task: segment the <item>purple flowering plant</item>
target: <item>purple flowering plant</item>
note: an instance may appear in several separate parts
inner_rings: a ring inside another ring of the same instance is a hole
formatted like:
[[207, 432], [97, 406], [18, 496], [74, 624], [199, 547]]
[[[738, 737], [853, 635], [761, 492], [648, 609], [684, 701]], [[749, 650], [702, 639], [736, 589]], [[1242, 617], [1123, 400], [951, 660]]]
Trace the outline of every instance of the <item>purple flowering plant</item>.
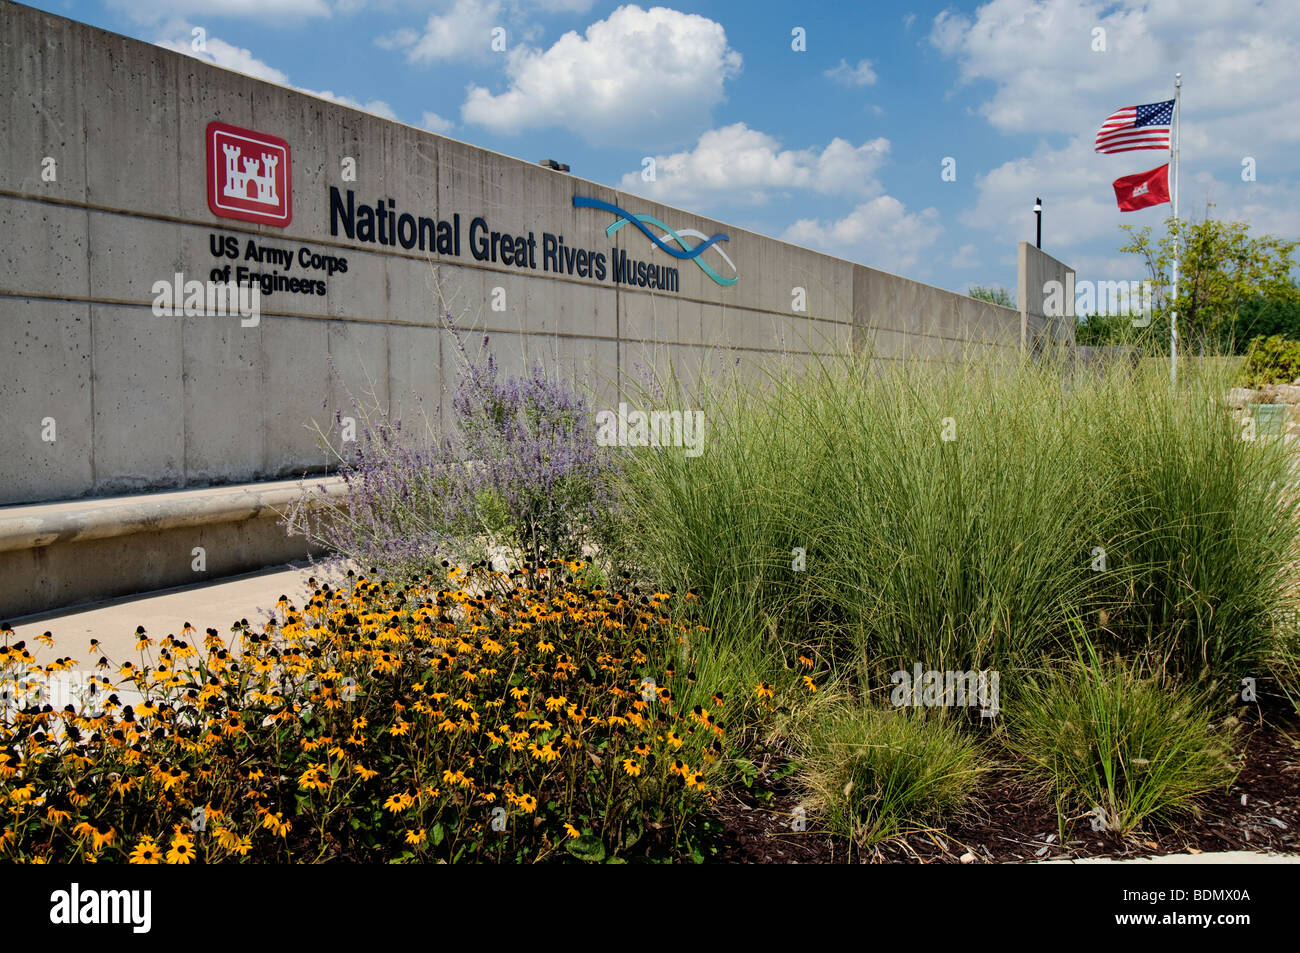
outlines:
[[290, 528], [365, 566], [407, 572], [424, 569], [445, 558], [476, 560], [510, 556], [539, 563], [549, 556], [581, 556], [610, 521], [614, 505], [615, 455], [596, 444], [594, 418], [585, 400], [568, 385], [548, 376], [539, 361], [524, 376], [502, 378], [485, 336], [479, 357], [470, 355], [449, 313], [445, 318], [462, 358], [462, 369], [452, 401], [453, 428], [440, 436], [427, 423], [421, 436], [404, 431], [401, 420], [377, 405], [351, 401], [362, 422], [352, 455], [335, 454], [338, 472], [349, 492], [328, 506], [304, 497], [288, 519]]

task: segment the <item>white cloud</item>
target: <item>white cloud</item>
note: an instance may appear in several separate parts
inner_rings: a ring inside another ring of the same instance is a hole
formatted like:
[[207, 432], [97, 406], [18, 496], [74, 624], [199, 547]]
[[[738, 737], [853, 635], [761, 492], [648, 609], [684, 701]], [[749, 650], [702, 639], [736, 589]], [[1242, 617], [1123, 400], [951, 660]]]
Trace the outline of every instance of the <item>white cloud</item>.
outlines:
[[751, 204], [765, 203], [772, 194], [791, 189], [806, 190], [824, 194], [874, 195], [883, 190], [874, 175], [888, 154], [889, 141], [881, 137], [858, 146], [836, 137], [823, 149], [783, 150], [777, 138], [739, 123], [705, 132], [691, 150], [655, 157], [655, 182], [643, 181], [641, 171], [626, 173], [620, 183], [622, 189], [673, 204], [689, 205], [701, 199], [732, 198]]
[[[1044, 247], [1078, 267], [1081, 279], [1089, 269], [1107, 278], [1140, 269], [1140, 262], [1112, 251], [1125, 241], [1121, 224], [1160, 226], [1172, 210], [1166, 205], [1131, 213], [1117, 211], [1111, 181], [1167, 162], [1167, 153], [1152, 150], [1105, 157], [1094, 152], [1093, 141], [1101, 120], [1118, 107], [1173, 97], [1173, 73], [1183, 72], [1180, 210], [1183, 217], [1204, 217], [1206, 202], [1214, 202], [1213, 217], [1250, 223], [1252, 232], [1300, 237], [1300, 201], [1295, 156], [1300, 140], [1300, 100], [1292, 92], [1300, 79], [1300, 24], [1290, 0], [1261, 0], [1247, 5], [1228, 0], [1200, 0], [1192, 5], [1163, 0], [991, 0], [969, 15], [945, 11], [933, 19], [929, 39], [934, 48], [957, 62], [962, 84], [992, 84], [978, 109], [995, 129], [1010, 134], [1069, 137], [1064, 144], [1041, 139], [1030, 154], [1012, 158], [976, 178], [976, 203], [959, 217], [962, 223], [989, 233], [998, 244], [1034, 238], [1033, 198], [1044, 197]], [[1261, 171], [1258, 184], [1238, 181], [1242, 157], [1254, 156]]]
[[[1278, 153], [1290, 151], [1300, 140], [1300, 101], [1293, 92], [1300, 75], [1300, 18], [1294, 17], [1294, 0], [1261, 0], [1247, 5], [1233, 0], [1200, 0], [1192, 5], [1159, 0], [994, 0], [980, 7], [972, 17], [944, 10], [933, 21], [929, 42], [959, 64], [962, 82], [991, 81], [996, 89], [980, 109], [994, 127], [1006, 132], [1059, 132], [1094, 135], [1106, 115], [1122, 106], [1173, 97], [1173, 73], [1184, 72], [1183, 146], [1204, 156], [1230, 157], [1245, 148]], [[1104, 30], [1105, 51], [1094, 51], [1094, 29]]]
[[724, 99], [724, 81], [740, 72], [742, 57], [728, 46], [723, 26], [704, 17], [659, 7], [647, 10], [628, 4], [588, 27], [583, 36], [570, 30], [546, 50], [524, 46], [512, 48], [505, 65], [510, 87], [499, 95], [473, 84], [462, 107], [462, 119], [503, 133], [542, 127], [566, 127], [592, 143], [644, 143], [641, 148], [652, 149], [677, 141], [708, 123], [713, 107]]
[[157, 42], [161, 47], [185, 54], [212, 64], [239, 72], [260, 79], [284, 85], [289, 85], [288, 75], [257, 58], [248, 49], [237, 47], [218, 38], [209, 36], [205, 40], [202, 50], [195, 50], [191, 42], [167, 40]]
[[982, 263], [977, 254], [977, 245], [967, 243], [961, 246], [958, 251], [950, 260], [949, 265], [955, 269], [967, 269], [979, 267]]
[[1047, 251], [1074, 248], [1101, 237], [1114, 242], [1122, 238], [1117, 225], [1130, 222], [1144, 223], [1164, 217], [1160, 210], [1120, 213], [1114, 199], [1112, 180], [1134, 169], [1119, 169], [1096, 160], [1091, 136], [1074, 138], [1065, 148], [1051, 149], [1043, 145], [1031, 155], [1010, 160], [976, 178], [977, 201], [958, 218], [964, 224], [998, 233], [1001, 241], [1033, 240], [1035, 231], [1034, 198], [1043, 197], [1044, 246]]
[[387, 119], [394, 120], [398, 118], [395, 112], [387, 102], [376, 99], [364, 103], [346, 95], [336, 94], [329, 90], [321, 91], [312, 90], [302, 87], [297, 87], [300, 91], [347, 106], [367, 112]]
[[[422, 65], [448, 60], [483, 58], [503, 55], [492, 50], [493, 29], [504, 26], [501, 3], [497, 0], [456, 0], [446, 12], [430, 14], [422, 31], [403, 28], [377, 41], [383, 48], [404, 50], [409, 62]], [[508, 49], [510, 37], [507, 29], [506, 40]]]
[[850, 66], [843, 57], [837, 66], [824, 72], [826, 76], [843, 85], [850, 86], [862, 86], [873, 85], [877, 80], [877, 76], [872, 67], [871, 60], [861, 59], [856, 66]]
[[428, 111], [423, 113], [421, 125], [422, 127], [436, 133], [445, 135], [451, 131], [454, 127], [454, 122], [441, 116], [434, 112]]
[[787, 228], [781, 237], [785, 240], [890, 272], [913, 274], [927, 253], [943, 232], [937, 209], [928, 208], [916, 213], [908, 213], [900, 201], [886, 194], [860, 204], [842, 219], [827, 221], [811, 219], [799, 220]]
[[[386, 101], [376, 99], [365, 102], [327, 90], [318, 91], [294, 85], [286, 73], [257, 58], [248, 49], [237, 47], [217, 37], [208, 35], [205, 39], [202, 50], [195, 50], [191, 41], [182, 40], [161, 40], [157, 42], [158, 46], [196, 58], [217, 66], [233, 70], [255, 78], [295, 88], [302, 92], [358, 109], [389, 119], [397, 119], [396, 113]], [[176, 32], [187, 33], [192, 29], [188, 24], [178, 24]]]

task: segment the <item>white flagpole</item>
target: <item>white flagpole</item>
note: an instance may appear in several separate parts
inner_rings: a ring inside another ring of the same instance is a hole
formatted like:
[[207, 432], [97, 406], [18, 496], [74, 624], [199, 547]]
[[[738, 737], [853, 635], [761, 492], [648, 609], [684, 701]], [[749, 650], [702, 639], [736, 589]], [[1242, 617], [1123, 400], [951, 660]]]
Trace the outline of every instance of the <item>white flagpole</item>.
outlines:
[[[1181, 102], [1181, 72], [1175, 77], [1175, 98], [1173, 112], [1173, 135], [1171, 139], [1172, 165], [1172, 209], [1175, 231], [1174, 254], [1172, 265], [1172, 293], [1171, 304], [1176, 302], [1178, 294], [1179, 262], [1179, 246], [1177, 229], [1178, 213], [1180, 106]], [[1177, 332], [1177, 311], [1171, 309], [1170, 349], [1171, 359], [1171, 384], [1176, 384], [1177, 372], [1178, 337]]]

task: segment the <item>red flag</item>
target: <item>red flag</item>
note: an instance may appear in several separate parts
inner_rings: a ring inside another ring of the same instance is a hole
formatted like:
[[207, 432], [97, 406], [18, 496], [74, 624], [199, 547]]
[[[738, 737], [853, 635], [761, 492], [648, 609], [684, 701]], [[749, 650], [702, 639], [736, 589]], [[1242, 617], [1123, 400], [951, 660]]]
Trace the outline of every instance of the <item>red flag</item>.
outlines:
[[1114, 181], [1113, 186], [1120, 211], [1132, 211], [1164, 203], [1170, 201], [1168, 174], [1169, 165], [1166, 164], [1151, 170], [1122, 177]]

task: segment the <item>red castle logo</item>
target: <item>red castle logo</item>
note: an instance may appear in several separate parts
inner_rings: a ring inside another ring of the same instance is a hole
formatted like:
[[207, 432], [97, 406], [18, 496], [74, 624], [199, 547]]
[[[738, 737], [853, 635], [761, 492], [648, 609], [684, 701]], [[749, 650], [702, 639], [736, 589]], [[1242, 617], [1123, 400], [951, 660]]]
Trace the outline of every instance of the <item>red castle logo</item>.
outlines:
[[206, 136], [207, 188], [209, 208], [215, 216], [283, 227], [292, 221], [292, 169], [289, 143], [280, 138], [214, 121], [208, 124]]

